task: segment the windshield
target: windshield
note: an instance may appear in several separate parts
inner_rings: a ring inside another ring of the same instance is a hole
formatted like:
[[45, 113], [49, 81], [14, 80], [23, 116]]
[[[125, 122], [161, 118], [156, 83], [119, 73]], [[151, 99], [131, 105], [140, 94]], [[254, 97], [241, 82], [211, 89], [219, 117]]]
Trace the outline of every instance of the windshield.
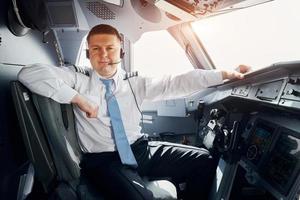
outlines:
[[300, 60], [300, 17], [299, 12], [300, 4], [300, 0], [275, 0], [275, 1], [249, 8], [235, 11], [222, 15], [205, 19], [192, 23], [192, 27], [207, 51], [213, 62], [216, 68], [223, 69], [234, 69], [240, 64], [244, 64], [251, 65], [254, 70], [265, 67], [277, 62], [286, 61]]

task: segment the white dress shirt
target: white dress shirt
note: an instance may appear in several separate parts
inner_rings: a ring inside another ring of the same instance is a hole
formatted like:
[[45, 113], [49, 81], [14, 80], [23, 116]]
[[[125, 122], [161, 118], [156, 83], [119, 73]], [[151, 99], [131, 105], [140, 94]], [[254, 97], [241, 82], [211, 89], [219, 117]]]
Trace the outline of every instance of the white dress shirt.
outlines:
[[[102, 78], [95, 70], [90, 70], [90, 76], [75, 72], [71, 69], [66, 67], [61, 68], [43, 64], [35, 64], [23, 67], [18, 75], [18, 79], [33, 92], [51, 98], [60, 103], [65, 103], [69, 104], [74, 96], [78, 93], [84, 96], [93, 104], [99, 106], [97, 118], [87, 118], [85, 113], [80, 110], [77, 106], [73, 105], [76, 121], [76, 125], [80, 146], [83, 152], [107, 152], [116, 150], [112, 135], [112, 129], [105, 99], [105, 85], [98, 79]], [[166, 76], [162, 78], [133, 77], [129, 79], [133, 89], [139, 107], [144, 100], [159, 100], [182, 97], [190, 94], [212, 85], [223, 83], [221, 72], [216, 70], [203, 70], [197, 69], [178, 76]], [[112, 78], [114, 81], [113, 92], [118, 102], [122, 119], [127, 137], [130, 144], [134, 143], [136, 140], [142, 136], [141, 129], [139, 125], [141, 117], [129, 85], [128, 80], [123, 80], [125, 72], [118, 67], [117, 73]]]

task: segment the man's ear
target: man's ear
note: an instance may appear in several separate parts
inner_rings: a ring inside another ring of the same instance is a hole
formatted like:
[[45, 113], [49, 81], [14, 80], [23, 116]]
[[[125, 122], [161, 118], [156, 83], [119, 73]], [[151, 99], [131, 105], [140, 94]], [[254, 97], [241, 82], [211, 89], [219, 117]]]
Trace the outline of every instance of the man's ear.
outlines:
[[123, 59], [125, 54], [125, 53], [121, 47], [120, 52], [120, 58]]
[[89, 53], [89, 49], [86, 49], [86, 58], [89, 59], [90, 57]]

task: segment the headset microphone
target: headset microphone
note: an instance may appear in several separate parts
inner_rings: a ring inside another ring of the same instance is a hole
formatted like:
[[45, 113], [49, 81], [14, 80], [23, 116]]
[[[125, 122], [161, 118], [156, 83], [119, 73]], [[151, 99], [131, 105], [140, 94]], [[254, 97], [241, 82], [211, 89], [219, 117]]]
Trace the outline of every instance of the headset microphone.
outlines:
[[108, 65], [112, 65], [121, 63], [122, 60], [118, 60], [120, 61], [112, 62], [108, 63]]
[[124, 57], [125, 53], [121, 47], [120, 52], [120, 60], [115, 62], [107, 63], [110, 65], [118, 64], [121, 63], [121, 62]]

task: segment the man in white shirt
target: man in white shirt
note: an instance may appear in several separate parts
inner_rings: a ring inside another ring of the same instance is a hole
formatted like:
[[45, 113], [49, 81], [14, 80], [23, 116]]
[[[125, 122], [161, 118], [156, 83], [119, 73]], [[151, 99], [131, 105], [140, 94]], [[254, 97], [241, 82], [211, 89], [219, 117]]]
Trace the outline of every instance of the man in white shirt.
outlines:
[[[87, 37], [89, 58], [93, 68], [87, 76], [83, 74], [74, 72], [67, 68], [59, 68], [43, 64], [36, 64], [24, 67], [18, 75], [19, 80], [32, 91], [41, 95], [49, 97], [60, 103], [73, 103], [77, 131], [80, 146], [84, 154], [81, 164], [82, 171], [104, 194], [109, 199], [153, 199], [152, 193], [145, 188], [141, 176], [160, 177], [170, 177], [175, 184], [186, 182], [186, 191], [183, 198], [187, 199], [198, 198], [205, 199], [209, 191], [216, 167], [216, 163], [207, 150], [188, 146], [162, 142], [150, 143], [141, 131], [139, 124], [141, 116], [139, 107], [144, 100], [158, 100], [181, 97], [200, 90], [209, 86], [222, 83], [224, 79], [243, 78], [243, 74], [235, 71], [227, 71], [205, 70], [196, 69], [187, 73], [177, 76], [168, 76], [158, 79], [137, 76], [124, 81], [125, 72], [117, 67], [123, 56], [121, 45], [121, 38], [119, 32], [109, 25], [101, 24], [92, 28]], [[124, 163], [120, 158], [114, 137], [114, 130], [106, 93], [108, 89], [104, 84], [103, 80], [112, 80], [111, 88], [113, 97], [117, 101], [125, 133], [138, 166], [133, 167]], [[239, 68], [245, 72], [249, 69], [246, 65]]]

